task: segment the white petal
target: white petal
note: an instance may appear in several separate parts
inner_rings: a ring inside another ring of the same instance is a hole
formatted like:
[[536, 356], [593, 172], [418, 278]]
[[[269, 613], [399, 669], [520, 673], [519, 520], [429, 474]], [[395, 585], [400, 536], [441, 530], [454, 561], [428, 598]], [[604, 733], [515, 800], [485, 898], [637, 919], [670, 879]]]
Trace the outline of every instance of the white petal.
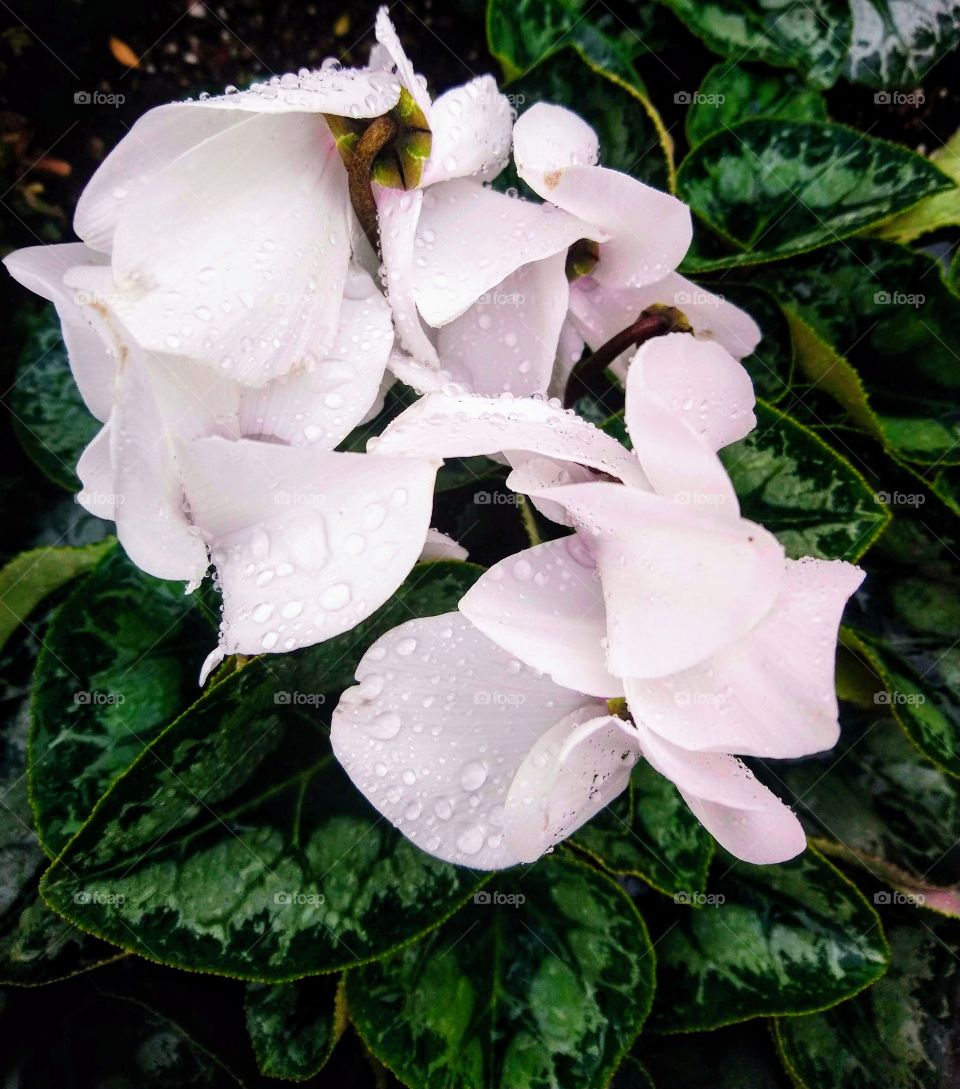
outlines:
[[[560, 331], [552, 378], [548, 389], [549, 395], [564, 400], [570, 374], [583, 355], [585, 342], [582, 336], [568, 311]], [[573, 306], [577, 282], [569, 286], [569, 305]]]
[[757, 864], [766, 864], [786, 861], [801, 852], [806, 846], [805, 834], [795, 814], [753, 776], [752, 772], [732, 756], [712, 753], [693, 753], [671, 744], [646, 729], [639, 727], [640, 744], [644, 755], [655, 769], [673, 782], [696, 817], [723, 847], [742, 860]]
[[474, 79], [463, 86], [454, 88], [439, 96], [430, 107], [429, 119], [432, 136], [431, 154], [424, 168], [422, 183], [424, 187], [450, 178], [472, 176], [481, 181], [490, 180], [502, 170], [509, 158], [512, 123], [511, 107], [506, 97], [500, 93], [492, 76], [486, 75]]
[[573, 519], [562, 505], [549, 499], [548, 495], [551, 488], [572, 483], [585, 483], [598, 479], [597, 474], [591, 469], [571, 462], [548, 458], [522, 456], [518, 459], [514, 453], [511, 460], [517, 463], [517, 467], [513, 469], [506, 481], [508, 487], [527, 496], [539, 512], [549, 519], [567, 527], [574, 526]]
[[800, 561], [787, 560], [784, 584], [769, 614], [737, 642], [709, 658], [703, 665], [655, 680], [625, 682], [632, 713], [661, 736], [688, 749], [781, 758], [800, 757], [831, 748], [840, 736], [834, 674], [837, 631], [844, 605], [863, 580], [864, 572], [848, 563], [808, 558]]
[[308, 361], [306, 368], [279, 377], [262, 387], [244, 390], [240, 418], [242, 435], [250, 437], [266, 437], [293, 445], [320, 445], [325, 449], [333, 449], [367, 414], [378, 398], [386, 364], [393, 342], [393, 328], [388, 304], [366, 272], [354, 266], [348, 276], [336, 339], [327, 357]]
[[469, 552], [448, 535], [434, 528], [430, 528], [427, 533], [423, 548], [419, 557], [420, 561], [446, 560], [463, 561], [467, 560]]
[[593, 274], [598, 282], [619, 287], [643, 286], [661, 279], [680, 263], [692, 240], [692, 223], [689, 209], [679, 200], [617, 171], [591, 165], [595, 158], [595, 146], [587, 136], [592, 131], [569, 111], [557, 106], [537, 104], [519, 118], [514, 128], [514, 154], [518, 173], [542, 198], [606, 233], [609, 240], [601, 245], [599, 262]]
[[635, 457], [613, 438], [573, 413], [532, 398], [486, 398], [432, 393], [418, 401], [388, 425], [375, 444], [378, 452], [449, 458], [512, 451], [525, 451], [593, 467], [640, 488], [646, 487], [646, 480]]
[[107, 257], [80, 243], [30, 247], [16, 251], [4, 258], [4, 265], [17, 281], [54, 304], [61, 322], [64, 341], [74, 379], [89, 410], [101, 421], [106, 421], [112, 408], [119, 331], [97, 307], [84, 305], [83, 296], [78, 302], [73, 288], [66, 285], [65, 276], [78, 267], [92, 266], [103, 272]]
[[399, 40], [397, 33], [388, 15], [388, 10], [385, 5], [378, 10], [375, 22], [375, 32], [377, 41], [388, 53], [396, 69], [398, 77], [406, 89], [414, 98], [429, 121], [431, 117], [431, 103], [423, 79], [417, 75]]
[[575, 535], [532, 547], [493, 565], [463, 597], [459, 609], [488, 638], [529, 666], [550, 675], [557, 684], [606, 699], [623, 693], [622, 683], [606, 670], [603, 646], [606, 633], [606, 610], [595, 562], [583, 540]]
[[381, 638], [367, 652], [357, 669], [358, 686], [346, 691], [333, 715], [331, 736], [334, 752], [355, 784], [373, 805], [419, 847], [440, 858], [482, 870], [511, 866], [519, 860], [503, 843], [503, 808], [513, 776], [537, 738], [574, 709], [590, 702], [585, 696], [559, 688], [495, 646], [458, 613], [408, 621]]
[[[676, 306], [687, 318], [698, 340], [716, 341], [738, 360], [750, 355], [759, 343], [762, 334], [755, 321], [745, 312], [731, 303], [675, 273], [670, 273], [662, 279], [643, 287], [619, 287], [600, 283], [592, 276], [580, 277], [571, 287], [571, 313], [581, 334], [594, 351], [617, 333], [634, 322], [644, 310], [656, 304]], [[626, 367], [618, 364], [626, 353], [612, 367], [622, 379]]]
[[130, 195], [117, 225], [113, 245], [113, 274], [124, 291], [115, 308], [125, 324], [146, 349], [180, 354], [210, 363], [236, 379], [255, 386], [299, 366], [309, 353], [326, 353], [335, 338], [350, 245], [349, 208], [345, 171], [330, 133], [311, 116], [246, 114], [239, 123], [189, 150], [156, 175], [148, 188]]
[[425, 458], [394, 458], [281, 446], [271, 443], [207, 438], [184, 445], [183, 476], [193, 518], [209, 544], [221, 580], [224, 602], [223, 643], [228, 653], [280, 652], [314, 644], [350, 629], [379, 607], [400, 585], [421, 552], [428, 529], [437, 461]]
[[416, 237], [416, 256], [412, 270], [414, 296], [423, 319], [430, 325], [440, 327], [465, 312], [474, 301], [523, 265], [564, 251], [581, 237], [604, 238], [604, 233], [554, 207], [505, 196], [468, 179], [456, 179], [432, 186], [425, 192]]
[[439, 366], [436, 351], [421, 322], [414, 295], [415, 272], [414, 267], [415, 236], [423, 202], [423, 189], [407, 191], [380, 188], [375, 190], [383, 264], [388, 295], [400, 344], [418, 362], [435, 368]]
[[332, 67], [311, 70], [302, 74], [287, 73], [272, 77], [267, 81], [253, 83], [249, 90], [211, 97], [189, 105], [215, 110], [241, 111], [274, 114], [295, 113], [314, 114], [329, 114], [357, 119], [376, 117], [391, 110], [399, 100], [400, 88], [398, 80], [387, 73], [365, 69]]
[[207, 552], [202, 539], [191, 525], [184, 508], [184, 496], [177, 469], [172, 434], [163, 413], [149, 365], [145, 359], [132, 358], [121, 371], [117, 384], [116, 406], [110, 420], [110, 458], [113, 468], [117, 537], [132, 561], [147, 573], [163, 579], [181, 579], [193, 584], [198, 583], [208, 567]]
[[655, 395], [695, 433], [703, 438], [712, 450], [718, 450], [746, 436], [757, 425], [754, 411], [755, 399], [752, 382], [746, 370], [721, 345], [707, 341], [698, 341], [687, 334], [675, 333], [652, 339], [641, 346], [630, 365], [627, 377], [626, 422], [631, 427], [631, 404], [634, 397], [645, 391]]
[[557, 351], [559, 335], [567, 311], [568, 285], [565, 273], [565, 254], [561, 252], [543, 260], [523, 266], [481, 297], [463, 314], [440, 329], [437, 336], [437, 349], [441, 367], [469, 392], [493, 397], [507, 391], [519, 396], [545, 393], [549, 384]]
[[745, 520], [729, 520], [657, 495], [610, 483], [598, 482], [553, 488], [548, 496], [566, 506], [587, 534], [599, 568], [607, 605], [608, 667], [617, 677], [660, 677], [697, 664], [744, 635], [769, 611], [784, 579], [783, 546], [763, 528]]
[[538, 739], [517, 771], [507, 796], [504, 817], [505, 843], [522, 862], [534, 862], [556, 844], [574, 832], [627, 789], [632, 768], [639, 754], [637, 731], [631, 724], [610, 715], [596, 716], [596, 705], [573, 713], [550, 729]]
[[98, 517], [108, 520], [115, 520], [116, 500], [110, 444], [110, 424], [108, 421], [84, 450], [76, 466], [76, 471], [81, 483], [81, 489], [76, 496], [76, 501], [88, 511]]

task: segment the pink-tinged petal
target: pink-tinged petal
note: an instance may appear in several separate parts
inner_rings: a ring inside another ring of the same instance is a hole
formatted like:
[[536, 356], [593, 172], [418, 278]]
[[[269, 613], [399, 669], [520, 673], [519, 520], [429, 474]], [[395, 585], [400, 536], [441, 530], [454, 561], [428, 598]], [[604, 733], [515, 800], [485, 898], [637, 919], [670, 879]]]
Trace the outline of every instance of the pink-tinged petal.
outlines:
[[444, 391], [462, 393], [469, 392], [457, 386], [448, 372], [438, 367], [418, 360], [395, 347], [391, 353], [387, 364], [394, 377], [412, 388], [418, 394], [422, 395], [427, 393]]
[[111, 412], [120, 332], [115, 326], [111, 327], [109, 316], [95, 306], [89, 306], [83, 294], [78, 300], [75, 290], [66, 283], [66, 276], [78, 267], [89, 267], [109, 277], [105, 256], [80, 243], [30, 247], [13, 252], [3, 259], [8, 271], [21, 284], [54, 304], [62, 326], [63, 337], [74, 379], [88, 408], [96, 418], [104, 422]]
[[629, 432], [635, 455], [655, 491], [680, 503], [721, 516], [735, 519], [739, 517], [739, 504], [730, 478], [717, 455], [707, 442], [688, 426], [680, 414], [676, 413], [658, 397], [635, 383], [628, 397]]
[[756, 779], [748, 768], [732, 756], [715, 753], [695, 753], [673, 745], [640, 725], [639, 736], [643, 754], [655, 769], [675, 784], [692, 812], [723, 848], [742, 860], [756, 864], [769, 864], [786, 861], [804, 850], [807, 842], [802, 827], [792, 810]]
[[318, 445], [331, 450], [363, 419], [378, 398], [386, 364], [393, 342], [393, 328], [388, 304], [366, 272], [354, 265], [347, 279], [336, 340], [326, 358], [307, 360], [304, 368], [279, 377], [262, 387], [244, 389], [241, 402], [240, 425], [244, 437], [267, 438], [297, 446]]
[[568, 285], [565, 273], [565, 254], [561, 252], [550, 257], [521, 267], [480, 298], [462, 315], [441, 328], [437, 335], [437, 349], [441, 367], [467, 391], [485, 396], [495, 396], [505, 392], [520, 396], [545, 393], [552, 374], [560, 331], [567, 311]]
[[418, 560], [422, 562], [441, 560], [466, 561], [469, 555], [468, 551], [448, 535], [434, 528], [430, 528], [427, 533], [425, 541]]
[[[581, 277], [571, 285], [570, 310], [577, 329], [594, 351], [617, 333], [634, 322], [645, 309], [658, 304], [678, 307], [687, 318], [698, 340], [716, 341], [738, 360], [750, 355], [760, 342], [761, 332], [755, 321], [745, 312], [731, 303], [673, 272], [662, 279], [643, 287], [628, 288], [601, 284], [591, 275]], [[622, 379], [626, 372], [626, 363], [632, 352], [625, 352], [611, 367]]]
[[608, 669], [619, 677], [657, 678], [694, 666], [740, 638], [768, 613], [783, 583], [785, 567], [782, 545], [762, 527], [745, 520], [732, 520], [647, 492], [610, 483], [598, 482], [553, 488], [548, 496], [564, 505], [588, 536], [601, 576], [607, 608]]
[[396, 70], [397, 76], [406, 89], [413, 97], [427, 118], [431, 120], [431, 103], [423, 77], [417, 75], [400, 42], [399, 37], [389, 17], [388, 8], [384, 6], [378, 10], [375, 22], [375, 32], [377, 41], [389, 56]]
[[430, 326], [442, 326], [465, 312], [479, 298], [523, 265], [566, 251], [572, 243], [583, 237], [605, 238], [604, 233], [554, 207], [510, 197], [487, 188], [473, 180], [457, 179], [432, 185], [423, 195], [423, 206], [417, 229], [413, 273], [413, 291], [421, 316]]
[[646, 480], [635, 457], [613, 438], [573, 413], [534, 398], [488, 398], [432, 393], [418, 401], [390, 423], [372, 447], [381, 453], [450, 458], [514, 451], [524, 451], [590, 466], [639, 488], [647, 487]]
[[508, 792], [504, 815], [504, 838], [507, 846], [522, 862], [533, 862], [574, 832], [627, 789], [632, 768], [640, 754], [637, 731], [630, 723], [609, 715], [596, 716], [598, 708], [594, 705], [576, 711], [550, 729], [538, 739], [518, 769]]
[[519, 176], [544, 199], [604, 232], [609, 240], [601, 245], [599, 262], [593, 274], [598, 283], [619, 287], [641, 287], [662, 279], [680, 263], [692, 240], [692, 222], [689, 210], [681, 201], [617, 171], [592, 165], [595, 160], [595, 144], [589, 139], [593, 131], [571, 112], [560, 107], [540, 103], [524, 113], [513, 127], [514, 155]]
[[345, 171], [331, 135], [310, 116], [289, 113], [278, 116], [247, 114], [238, 124], [196, 146], [159, 172], [148, 188], [131, 195], [118, 222], [113, 243], [113, 273], [124, 292], [114, 308], [125, 325], [146, 349], [183, 355], [209, 363], [239, 381], [257, 386], [302, 364], [308, 354], [326, 353], [335, 339], [350, 247], [350, 212]]
[[744, 636], [697, 667], [655, 680], [626, 680], [631, 712], [659, 735], [688, 749], [780, 758], [802, 757], [831, 748], [840, 736], [834, 672], [837, 632], [845, 603], [865, 577], [860, 569], [844, 562], [809, 559], [787, 562], [783, 586], [769, 613]]
[[[549, 395], [563, 400], [565, 396], [570, 374], [583, 355], [585, 347], [585, 341], [568, 311], [560, 331], [552, 378], [548, 388]], [[569, 287], [569, 303], [572, 308], [576, 287], [576, 282]]]
[[439, 367], [437, 353], [433, 344], [423, 327], [414, 296], [415, 272], [414, 261], [416, 229], [421, 215], [424, 194], [422, 188], [407, 192], [380, 187], [375, 194], [377, 206], [385, 282], [399, 342], [417, 363], [435, 369]]
[[374, 118], [392, 109], [400, 98], [400, 85], [398, 79], [387, 72], [366, 69], [330, 67], [274, 76], [265, 81], [252, 83], [249, 90], [209, 97], [188, 105], [219, 111], [236, 111], [275, 114], [299, 113], [313, 115], [319, 123], [319, 114], [328, 114], [356, 119]]
[[456, 177], [472, 177], [480, 181], [487, 181], [499, 174], [509, 159], [512, 122], [511, 107], [506, 97], [499, 93], [496, 82], [491, 76], [485, 75], [445, 92], [431, 104], [429, 116], [432, 138], [431, 153], [423, 171], [422, 183], [423, 187]]
[[595, 563], [585, 543], [576, 535], [532, 547], [496, 564], [486, 572], [461, 600], [459, 610], [486, 636], [529, 666], [551, 676], [557, 684], [605, 699], [623, 694], [622, 682], [608, 672], [605, 663], [606, 609]]
[[209, 544], [219, 574], [224, 600], [223, 643], [228, 653], [280, 652], [315, 644], [356, 626], [393, 594], [418, 558], [428, 531], [437, 461], [429, 458], [394, 458], [293, 447], [247, 440], [231, 442], [215, 436], [182, 445], [183, 482], [194, 522]]
[[513, 777], [537, 738], [575, 709], [590, 702], [586, 697], [560, 688], [490, 642], [461, 615], [454, 613], [406, 622], [385, 635], [368, 650], [357, 670], [358, 685], [346, 691], [333, 715], [331, 736], [334, 752], [357, 787], [378, 810], [420, 848], [439, 858], [478, 869], [499, 869], [520, 861], [503, 843], [503, 809]]
[[713, 450], [718, 450], [746, 436], [757, 425], [754, 413], [755, 398], [752, 382], [744, 367], [717, 343], [698, 341], [687, 334], [673, 333], [650, 340], [640, 347], [630, 366], [627, 377], [626, 422], [631, 429], [631, 403], [644, 393], [653, 394]]
[[207, 551], [203, 541], [186, 516], [183, 491], [178, 473], [172, 433], [161, 406], [163, 398], [157, 395], [155, 378], [146, 360], [136, 356], [122, 368], [117, 382], [116, 403], [109, 422], [110, 457], [113, 473], [116, 528], [118, 539], [132, 561], [143, 570], [157, 578], [186, 581], [192, 586], [198, 584], [208, 567]]

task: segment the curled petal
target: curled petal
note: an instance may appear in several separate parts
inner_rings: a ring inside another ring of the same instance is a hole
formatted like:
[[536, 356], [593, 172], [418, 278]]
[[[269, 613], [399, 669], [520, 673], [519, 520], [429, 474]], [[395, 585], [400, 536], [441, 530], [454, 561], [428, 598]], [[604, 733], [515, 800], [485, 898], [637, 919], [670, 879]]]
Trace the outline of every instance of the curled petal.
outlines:
[[504, 816], [505, 843], [522, 862], [533, 862], [562, 840], [574, 832], [627, 789], [632, 768], [640, 754], [637, 732], [631, 723], [609, 715], [596, 716], [597, 706], [593, 705], [578, 710], [559, 722], [539, 738], [519, 767], [508, 792]]
[[499, 92], [494, 78], [486, 75], [474, 79], [463, 86], [454, 88], [439, 96], [431, 105], [429, 115], [432, 138], [431, 153], [421, 180], [424, 186], [456, 177], [473, 177], [482, 182], [492, 179], [502, 170], [509, 158], [512, 123], [511, 107], [507, 98]]
[[590, 701], [580, 694], [561, 689], [493, 644], [458, 613], [408, 621], [385, 635], [368, 650], [357, 670], [358, 685], [345, 692], [333, 716], [331, 736], [334, 752], [357, 787], [378, 810], [420, 848], [440, 858], [479, 869], [499, 869], [521, 861], [503, 841], [504, 804], [515, 774], [535, 741], [556, 722]]

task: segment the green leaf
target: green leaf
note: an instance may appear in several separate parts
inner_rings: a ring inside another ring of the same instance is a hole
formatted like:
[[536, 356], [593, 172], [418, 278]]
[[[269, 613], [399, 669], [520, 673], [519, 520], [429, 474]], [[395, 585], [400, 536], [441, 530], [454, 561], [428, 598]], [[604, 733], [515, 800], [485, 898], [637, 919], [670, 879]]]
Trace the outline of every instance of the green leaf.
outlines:
[[741, 285], [724, 281], [717, 285], [727, 300], [747, 311], [761, 327], [762, 338], [754, 352], [740, 361], [751, 377], [757, 396], [773, 403], [780, 401], [789, 390], [793, 374], [794, 352], [789, 323], [780, 305], [772, 294], [755, 285]]
[[588, 853], [612, 874], [637, 876], [665, 895], [672, 896], [685, 893], [701, 893], [705, 890], [708, 868], [713, 852], [713, 841], [693, 815], [671, 782], [657, 773], [644, 761], [633, 769], [629, 790], [576, 833], [570, 844]]
[[820, 92], [807, 86], [796, 74], [788, 72], [774, 72], [768, 69], [735, 63], [719, 63], [709, 70], [687, 113], [685, 125], [688, 143], [693, 147], [712, 135], [746, 120], [759, 117], [798, 121], [827, 121], [826, 103]]
[[960, 361], [952, 347], [960, 341], [960, 302], [944, 281], [936, 259], [886, 242], [856, 239], [820, 252], [797, 264], [777, 269], [770, 275], [788, 312], [798, 315], [816, 335], [817, 340], [797, 343], [799, 367], [847, 408], [858, 424], [876, 434], [892, 453], [919, 464], [960, 464], [960, 425], [955, 406], [960, 393]]
[[501, 875], [463, 911], [419, 943], [347, 974], [347, 999], [352, 1019], [373, 1053], [411, 1089], [458, 1089], [463, 1086], [501, 1086], [513, 1089], [566, 1086], [603, 1088], [639, 1031], [648, 1012], [653, 988], [654, 958], [643, 921], [628, 898], [612, 880], [562, 854], [542, 860], [524, 871]]
[[601, 164], [629, 174], [661, 189], [672, 189], [674, 172], [671, 141], [658, 114], [640, 86], [626, 79], [616, 78], [612, 71], [595, 65], [575, 48], [566, 48], [554, 53], [508, 86], [508, 92], [519, 109], [526, 109], [538, 102], [565, 104], [575, 103], [577, 112], [598, 132]]
[[844, 76], [853, 81], [880, 88], [913, 87], [923, 82], [931, 68], [960, 42], [960, 4], [955, 0], [926, 0], [922, 3], [905, 5], [892, 0], [851, 0], [853, 23], [850, 51], [844, 66]]
[[854, 466], [809, 430], [775, 408], [758, 401], [756, 412], [758, 425], [747, 437], [719, 452], [736, 489], [744, 516], [761, 524], [778, 536], [790, 557], [808, 556], [856, 560], [868, 549], [889, 522], [889, 514]]
[[47, 477], [69, 491], [78, 491], [81, 485], [74, 469], [83, 451], [102, 426], [86, 408], [72, 375], [59, 321], [53, 306], [46, 306], [30, 323], [13, 386], [4, 398], [12, 414], [14, 429], [25, 451]]
[[[925, 199], [912, 208], [881, 223], [871, 232], [878, 237], [902, 244], [906, 244], [942, 228], [960, 225], [960, 187]], [[956, 183], [960, 182], [960, 131], [959, 129], [945, 146], [935, 149], [930, 155], [930, 159]]]
[[738, 861], [719, 851], [715, 870], [720, 876], [711, 886], [706, 905], [689, 909], [656, 941], [659, 986], [650, 1025], [654, 1030], [665, 1033], [703, 1031], [759, 1016], [806, 1013], [823, 1009], [850, 998], [882, 976], [890, 957], [877, 914], [852, 884], [810, 847], [796, 859], [780, 865], [758, 866]]
[[29, 677], [39, 645], [32, 635], [25, 632], [6, 647], [0, 659], [4, 679], [0, 691], [0, 873], [0, 982], [19, 984], [39, 984], [71, 976], [94, 967], [117, 956], [116, 950], [86, 935], [53, 913], [38, 896], [38, 881], [47, 861], [37, 841], [27, 795], [26, 757], [29, 722]]
[[274, 985], [252, 984], [248, 986], [246, 1005], [246, 1024], [259, 1069], [266, 1076], [300, 1081], [311, 1078], [321, 1070], [330, 1056], [344, 1025], [343, 1016], [337, 1017], [337, 996], [340, 977], [328, 975], [309, 978], [292, 983]]
[[113, 784], [43, 880], [43, 897], [60, 913], [84, 928], [160, 963], [265, 982], [284, 982], [382, 956], [443, 920], [480, 884], [473, 872], [445, 864], [420, 851], [381, 818], [354, 788], [330, 751], [326, 717], [336, 700], [335, 692], [351, 679], [359, 657], [375, 638], [404, 619], [452, 609], [479, 572], [469, 564], [437, 562], [416, 568], [402, 591], [367, 622], [345, 636], [295, 654], [259, 658], [214, 684], [194, 706], [158, 736]]
[[869, 593], [857, 597], [856, 610], [845, 619], [858, 638], [857, 647], [879, 675], [889, 692], [889, 707], [909, 738], [928, 759], [951, 775], [960, 777], [960, 647], [956, 644], [960, 625], [960, 580], [956, 568], [957, 541], [933, 535], [921, 524], [897, 517], [870, 561]]
[[892, 961], [889, 973], [868, 991], [843, 1005], [811, 1016], [779, 1019], [776, 1023], [777, 1042], [786, 1065], [800, 1089], [916, 1089], [939, 1089], [948, 1083], [955, 1043], [955, 994], [958, 974], [957, 959], [946, 943], [928, 928], [904, 922], [889, 926]]
[[840, 861], [853, 863], [917, 904], [945, 914], [960, 915], [960, 890], [954, 852], [956, 841], [954, 830], [960, 823], [960, 784], [928, 762], [907, 739], [889, 712], [888, 695], [874, 675], [867, 673], [872, 681], [871, 704], [860, 709], [841, 702], [842, 735], [838, 747], [820, 757], [780, 768], [777, 773], [794, 794], [796, 810], [822, 850]]
[[89, 571], [113, 545], [113, 539], [80, 547], [42, 547], [21, 553], [0, 570], [0, 649], [4, 646], [9, 637], [43, 599], [74, 578]]
[[678, 169], [678, 194], [691, 205], [701, 219], [740, 252], [726, 258], [698, 263], [701, 269], [759, 263], [780, 259], [835, 242], [954, 185], [948, 177], [926, 159], [909, 150], [840, 125], [793, 121], [756, 119], [715, 134], [692, 150]]
[[812, 82], [825, 87], [832, 85], [841, 72], [851, 35], [851, 12], [844, 0], [697, 0], [662, 0], [712, 51], [737, 61], [761, 61], [775, 66], [793, 68], [806, 72]]
[[85, 820], [103, 791], [155, 735], [191, 703], [198, 693], [199, 670], [205, 656], [216, 642], [216, 620], [208, 616], [200, 595], [184, 596], [182, 584], [152, 578], [135, 567], [117, 547], [105, 556], [90, 576], [74, 590], [52, 620], [35, 672], [30, 751], [30, 789], [41, 843], [51, 856], [58, 854]]

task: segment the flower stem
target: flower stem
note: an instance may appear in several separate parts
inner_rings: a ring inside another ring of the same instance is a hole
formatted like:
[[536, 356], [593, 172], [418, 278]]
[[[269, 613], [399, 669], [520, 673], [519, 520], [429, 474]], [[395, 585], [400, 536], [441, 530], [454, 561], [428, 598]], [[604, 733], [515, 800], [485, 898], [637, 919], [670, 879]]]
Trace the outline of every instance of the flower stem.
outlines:
[[623, 352], [631, 347], [638, 347], [649, 339], [672, 332], [693, 332], [684, 314], [675, 307], [656, 305], [644, 310], [632, 324], [614, 335], [594, 352], [580, 361], [572, 370], [568, 379], [564, 400], [565, 407], [571, 407], [582, 389], [588, 389], [602, 374], [605, 369]]
[[372, 168], [379, 153], [397, 136], [399, 129], [397, 121], [388, 115], [383, 115], [372, 120], [357, 142], [348, 170], [348, 184], [351, 203], [367, 238], [376, 253], [379, 246], [377, 208], [372, 189]]

